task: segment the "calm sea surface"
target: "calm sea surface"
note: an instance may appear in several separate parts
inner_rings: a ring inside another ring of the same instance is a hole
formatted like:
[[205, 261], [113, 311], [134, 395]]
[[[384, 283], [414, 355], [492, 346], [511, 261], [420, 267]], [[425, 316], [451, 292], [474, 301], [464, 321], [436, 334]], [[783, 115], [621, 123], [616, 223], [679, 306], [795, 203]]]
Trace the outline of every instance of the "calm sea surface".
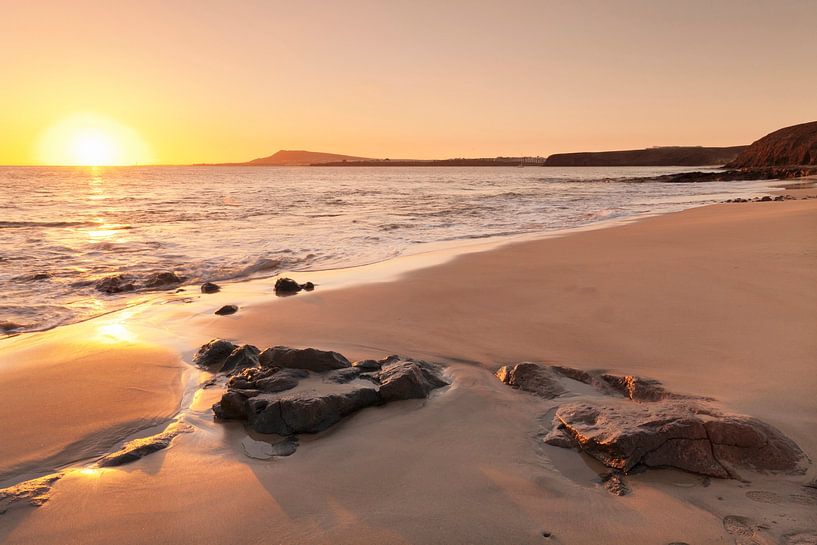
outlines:
[[364, 264], [420, 249], [424, 243], [541, 232], [587, 225], [599, 221], [681, 209], [739, 196], [764, 193], [764, 182], [680, 184], [622, 180], [690, 170], [679, 168], [425, 168], [140, 167], [95, 169], [73, 168], [0, 167], [0, 335], [49, 327], [93, 316], [125, 305], [134, 294], [103, 295], [93, 287], [100, 279], [117, 274], [132, 274], [137, 284], [152, 272], [173, 271], [188, 278], [188, 283], [272, 275], [282, 270], [310, 270]]

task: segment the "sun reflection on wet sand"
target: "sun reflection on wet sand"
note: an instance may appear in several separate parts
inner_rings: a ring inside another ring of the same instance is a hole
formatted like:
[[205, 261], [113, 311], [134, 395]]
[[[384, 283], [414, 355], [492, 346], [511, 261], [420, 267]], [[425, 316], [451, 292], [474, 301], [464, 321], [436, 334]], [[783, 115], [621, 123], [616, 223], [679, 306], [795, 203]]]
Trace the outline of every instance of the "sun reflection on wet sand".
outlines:
[[116, 319], [102, 324], [97, 327], [95, 333], [95, 337], [99, 342], [107, 344], [126, 343], [133, 343], [138, 340], [138, 336], [124, 324], [134, 313], [130, 311], [124, 311], [116, 314]]

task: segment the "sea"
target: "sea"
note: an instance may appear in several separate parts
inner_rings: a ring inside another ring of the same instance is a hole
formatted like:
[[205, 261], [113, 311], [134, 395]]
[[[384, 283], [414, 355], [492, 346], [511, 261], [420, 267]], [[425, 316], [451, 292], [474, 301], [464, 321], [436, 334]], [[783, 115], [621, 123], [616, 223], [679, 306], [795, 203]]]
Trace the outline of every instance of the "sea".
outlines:
[[[363, 265], [422, 250], [436, 243], [534, 235], [685, 209], [734, 198], [766, 194], [770, 182], [665, 183], [653, 180], [658, 176], [691, 170], [687, 168], [503, 167], [166, 167], [0, 167], [0, 336], [50, 328], [116, 310], [144, 292], [138, 285], [152, 273], [173, 271], [188, 284], [272, 276], [282, 272], [309, 271]], [[96, 290], [98, 281], [122, 274], [136, 285], [137, 291], [110, 295]]]

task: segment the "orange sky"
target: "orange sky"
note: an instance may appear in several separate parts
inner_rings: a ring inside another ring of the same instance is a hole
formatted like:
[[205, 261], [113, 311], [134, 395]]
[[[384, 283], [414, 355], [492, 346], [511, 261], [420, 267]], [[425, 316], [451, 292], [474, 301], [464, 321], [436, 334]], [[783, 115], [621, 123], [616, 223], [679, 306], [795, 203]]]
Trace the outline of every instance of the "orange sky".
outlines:
[[551, 154], [555, 152], [683, 144], [728, 145], [747, 143], [778, 127], [817, 119], [817, 2], [813, 1], [526, 1], [242, 1], [93, 1], [31, 2], [0, 0], [0, 165], [41, 163], [40, 148], [47, 129], [76, 114], [99, 115], [138, 134], [151, 151], [142, 155], [160, 163], [241, 161], [285, 149], [307, 149], [377, 157], [435, 157]]

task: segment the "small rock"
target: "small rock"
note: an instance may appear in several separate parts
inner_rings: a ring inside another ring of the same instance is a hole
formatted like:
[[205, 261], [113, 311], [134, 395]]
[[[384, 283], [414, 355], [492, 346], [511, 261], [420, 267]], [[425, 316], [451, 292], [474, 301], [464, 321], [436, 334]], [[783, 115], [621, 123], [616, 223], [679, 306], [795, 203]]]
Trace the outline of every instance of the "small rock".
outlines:
[[220, 370], [222, 372], [228, 372], [248, 367], [253, 367], [259, 365], [259, 357], [260, 351], [256, 346], [246, 344], [235, 348], [231, 354], [224, 360], [224, 363]]
[[324, 382], [330, 382], [340, 384], [344, 384], [352, 381], [358, 378], [363, 371], [363, 369], [356, 367], [348, 367], [328, 372], [324, 378]]
[[229, 304], [231, 305], [225, 305], [220, 308], [216, 310], [214, 314], [223, 316], [228, 315], [232, 315], [238, 311], [238, 307], [235, 305]]
[[565, 389], [560, 384], [556, 375], [547, 367], [534, 363], [525, 362], [510, 366], [502, 366], [495, 374], [499, 380], [508, 385], [537, 395], [547, 399], [552, 399], [565, 393]]
[[438, 366], [418, 360], [403, 360], [385, 365], [377, 376], [381, 385], [379, 391], [380, 395], [384, 402], [399, 400], [426, 398], [433, 389], [447, 386], [448, 382], [442, 379]]
[[236, 349], [236, 345], [226, 340], [220, 339], [213, 339], [199, 349], [193, 358], [193, 363], [201, 367], [207, 368], [223, 364], [224, 360]]
[[602, 374], [600, 378], [615, 389], [630, 399], [636, 401], [656, 401], [667, 398], [676, 396], [666, 391], [658, 381], [632, 375], [627, 375], [623, 376], [608, 374]]
[[210, 282], [206, 282], [200, 286], [201, 292], [206, 294], [210, 294], [218, 292], [222, 289], [215, 283]]
[[758, 200], [760, 200], [760, 202], [768, 202], [772, 201], [772, 198], [769, 196], [764, 196]]
[[308, 281], [305, 283], [300, 285], [301, 289], [305, 290], [306, 291], [312, 291], [315, 289], [315, 285], [310, 281]]
[[278, 278], [275, 283], [274, 290], [277, 295], [289, 295], [297, 293], [302, 289], [301, 285], [291, 278], [284, 277], [282, 278]]
[[630, 493], [630, 489], [627, 485], [621, 472], [614, 471], [606, 474], [602, 477], [602, 481], [604, 484], [606, 489], [613, 494], [619, 496], [623, 496]]
[[162, 272], [158, 273], [154, 273], [148, 276], [143, 285], [148, 288], [155, 288], [164, 287], [183, 282], [185, 278], [177, 275], [173, 272]]
[[303, 369], [316, 372], [322, 372], [349, 367], [351, 363], [342, 355], [336, 352], [319, 350], [314, 348], [296, 349], [283, 346], [275, 346], [264, 351], [259, 358], [262, 366], [276, 366], [284, 368]]
[[380, 370], [381, 364], [379, 361], [371, 359], [357, 361], [352, 363], [352, 366], [361, 370], [362, 371], [375, 371]]

